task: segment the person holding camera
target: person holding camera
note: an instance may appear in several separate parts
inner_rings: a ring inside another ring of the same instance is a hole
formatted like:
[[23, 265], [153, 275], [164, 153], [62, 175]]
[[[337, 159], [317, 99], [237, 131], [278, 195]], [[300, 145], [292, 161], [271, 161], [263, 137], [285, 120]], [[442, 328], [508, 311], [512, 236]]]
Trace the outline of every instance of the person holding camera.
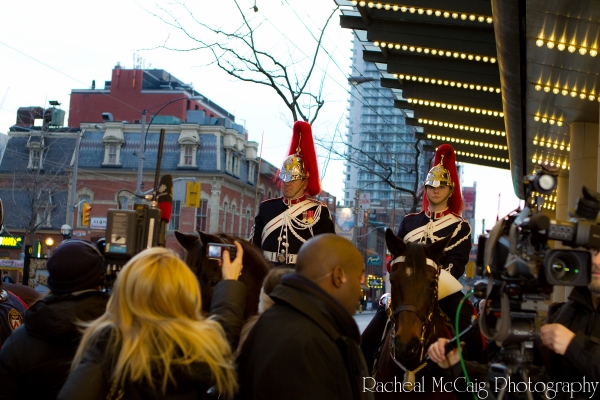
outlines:
[[571, 382], [581, 382], [583, 376], [589, 381], [600, 382], [600, 314], [598, 308], [600, 301], [600, 249], [592, 249], [591, 281], [587, 287], [583, 286], [574, 287], [567, 302], [553, 305], [549, 308], [547, 323], [541, 327], [542, 353], [548, 376], [552, 380], [557, 380]]
[[245, 300], [245, 284], [236, 281], [242, 270], [243, 248], [236, 241], [237, 257], [231, 262], [228, 250], [224, 250], [222, 262], [223, 280], [216, 285], [209, 318], [202, 317], [200, 288], [193, 272], [170, 250], [159, 247], [144, 250], [129, 261], [118, 275], [105, 314], [88, 324], [74, 358], [71, 372], [57, 399], [154, 399], [159, 398], [198, 399], [213, 398], [207, 393], [213, 389], [215, 395], [232, 396], [237, 387], [231, 349], [239, 337]]
[[[448, 244], [440, 261], [441, 267], [447, 271], [457, 280], [464, 274], [471, 249], [471, 228], [469, 222], [460, 216], [464, 206], [459, 182], [454, 149], [449, 144], [443, 144], [435, 151], [434, 166], [429, 172], [423, 184], [425, 192], [423, 197], [421, 213], [407, 214], [401, 222], [397, 235], [406, 242], [417, 242], [425, 245], [450, 237]], [[377, 353], [385, 325], [386, 317], [385, 304], [379, 306], [376, 316], [364, 331], [362, 348], [368, 365], [373, 365], [375, 351]], [[449, 318], [453, 326], [458, 306], [464, 294], [459, 290], [440, 300], [439, 304], [442, 310]], [[470, 358], [479, 358], [484, 347], [481, 335], [475, 329], [464, 339], [467, 344], [467, 352]], [[459, 322], [460, 332], [470, 325], [475, 311], [471, 303], [467, 301], [462, 306]]]
[[293, 127], [293, 135], [288, 157], [284, 161], [279, 173], [283, 191], [283, 197], [266, 200], [261, 203], [252, 231], [250, 241], [262, 249], [266, 258], [277, 266], [288, 267], [294, 267], [299, 249], [307, 240], [317, 235], [325, 233], [335, 233], [335, 228], [328, 208], [324, 203], [307, 197], [307, 195], [316, 196], [321, 192], [321, 186], [311, 127], [308, 123], [301, 121], [296, 121]]

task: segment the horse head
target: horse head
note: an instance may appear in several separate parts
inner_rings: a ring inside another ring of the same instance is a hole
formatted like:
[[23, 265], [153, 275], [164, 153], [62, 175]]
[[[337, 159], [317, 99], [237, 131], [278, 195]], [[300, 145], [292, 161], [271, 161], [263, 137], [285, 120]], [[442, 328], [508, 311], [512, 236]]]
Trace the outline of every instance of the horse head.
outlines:
[[258, 248], [253, 244], [243, 239], [223, 234], [212, 235], [198, 230], [198, 235], [187, 234], [176, 231], [175, 235], [179, 243], [186, 251], [185, 262], [196, 275], [200, 285], [203, 311], [209, 313], [214, 289], [218, 282], [222, 280], [222, 272], [217, 260], [213, 260], [206, 258], [206, 247], [208, 243], [225, 243], [232, 244], [237, 240], [241, 245], [244, 251], [242, 262], [244, 267], [238, 280], [246, 284], [248, 291], [244, 318], [257, 314], [261, 286], [266, 275], [272, 266], [264, 257]]
[[426, 339], [426, 332], [436, 311], [439, 270], [437, 263], [442, 255], [449, 239], [443, 239], [427, 246], [410, 242], [406, 243], [387, 228], [385, 235], [387, 247], [392, 255], [390, 270], [391, 296], [390, 318], [393, 327], [392, 334], [392, 351], [397, 359], [420, 361], [423, 356]]

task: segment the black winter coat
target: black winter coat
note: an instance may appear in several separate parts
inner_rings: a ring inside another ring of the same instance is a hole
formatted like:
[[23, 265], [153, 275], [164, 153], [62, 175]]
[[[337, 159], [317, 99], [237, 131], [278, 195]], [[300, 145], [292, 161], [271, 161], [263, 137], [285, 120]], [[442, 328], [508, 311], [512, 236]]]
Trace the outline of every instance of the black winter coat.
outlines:
[[34, 304], [25, 314], [24, 325], [13, 332], [4, 345], [0, 353], [0, 399], [55, 399], [69, 373], [70, 367], [81, 338], [80, 326], [76, 322], [90, 321], [104, 314], [108, 298], [106, 294], [96, 291], [91, 291], [76, 295], [50, 295]]
[[362, 392], [363, 378], [368, 376], [365, 363], [359, 348], [360, 334], [352, 316], [335, 300], [311, 281], [299, 275], [291, 274], [283, 277], [281, 282], [270, 295], [276, 303], [262, 314], [245, 342], [238, 360], [238, 372], [240, 387], [238, 399], [286, 400], [353, 399], [371, 399], [373, 394]]
[[[576, 334], [567, 349], [564, 355], [559, 355], [542, 346], [541, 348], [547, 373], [552, 382], [582, 382], [584, 378], [588, 382], [600, 382], [600, 311], [593, 307], [591, 299], [591, 293], [587, 287], [575, 287], [569, 297], [569, 301], [549, 311], [548, 323], [560, 323]], [[569, 398], [571, 394], [565, 393], [559, 393], [555, 399]], [[590, 398], [591, 393], [581, 393], [578, 398]], [[600, 384], [597, 389], [593, 398], [600, 398]]]
[[[112, 364], [108, 360], [112, 359], [105, 351], [106, 342], [99, 341], [96, 346], [87, 349], [82, 361], [70, 375], [59, 394], [58, 399], [80, 400], [105, 400], [110, 390], [110, 378], [112, 371]], [[177, 382], [177, 386], [170, 384], [165, 395], [159, 391], [153, 390], [147, 383], [133, 382], [128, 382], [123, 389], [123, 399], [138, 399], [142, 400], [157, 399], [203, 399], [208, 398], [207, 389], [214, 385], [214, 378], [206, 363], [195, 363], [190, 370], [174, 370], [174, 376]], [[230, 280], [219, 281], [215, 289], [211, 306], [211, 315], [215, 317], [224, 328], [230, 345], [235, 349], [240, 334], [247, 290], [245, 284]]]

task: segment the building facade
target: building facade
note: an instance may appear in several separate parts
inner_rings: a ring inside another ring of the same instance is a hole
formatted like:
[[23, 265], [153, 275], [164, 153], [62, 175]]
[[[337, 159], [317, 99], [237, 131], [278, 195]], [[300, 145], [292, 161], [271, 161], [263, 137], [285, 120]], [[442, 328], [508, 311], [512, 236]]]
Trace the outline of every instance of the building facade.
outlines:
[[[247, 140], [247, 133], [241, 125], [235, 123], [235, 116], [203, 96], [198, 100], [187, 100], [200, 97], [199, 93], [181, 83], [164, 71], [125, 70], [118, 67], [113, 70], [113, 80], [102, 89], [72, 90], [69, 123], [74, 128], [54, 127], [48, 124], [17, 124], [11, 128], [0, 168], [0, 197], [4, 203], [6, 232], [16, 236], [24, 236], [27, 244], [44, 243], [46, 237], [53, 237], [55, 244], [63, 240], [60, 230], [64, 224], [72, 226], [72, 236], [95, 240], [105, 236], [108, 209], [132, 209], [137, 197], [139, 156], [144, 156], [141, 191], [146, 193], [154, 188], [156, 171], [160, 167], [160, 177], [170, 173], [174, 181], [174, 189], [172, 213], [167, 229], [166, 246], [183, 255], [183, 251], [174, 237], [174, 230], [190, 233], [196, 231], [221, 232], [247, 239], [258, 207], [262, 200], [282, 195], [273, 178], [277, 168], [258, 157], [258, 143]], [[186, 207], [187, 182], [200, 183], [199, 206]], [[91, 205], [89, 227], [82, 224], [83, 202]], [[15, 259], [23, 249], [7, 249], [0, 257]], [[155, 75], [170, 77], [170, 89], [155, 79]], [[143, 136], [140, 110], [147, 110], [148, 117]], [[72, 180], [77, 152], [77, 181]], [[157, 109], [156, 104], [164, 108], [157, 117], [151, 113]], [[82, 137], [77, 151], [76, 146], [78, 134]], [[163, 144], [162, 155], [158, 151], [161, 139]], [[145, 82], [150, 75], [152, 86]]]

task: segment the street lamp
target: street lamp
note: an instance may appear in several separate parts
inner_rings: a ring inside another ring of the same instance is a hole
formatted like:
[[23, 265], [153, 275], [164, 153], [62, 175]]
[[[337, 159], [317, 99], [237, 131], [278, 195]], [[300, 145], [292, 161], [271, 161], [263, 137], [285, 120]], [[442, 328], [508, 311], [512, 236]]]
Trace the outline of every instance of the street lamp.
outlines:
[[52, 256], [51, 255], [51, 249], [54, 243], [54, 240], [50, 237], [49, 237], [45, 239], [45, 243], [48, 249], [48, 257]]
[[63, 236], [63, 240], [67, 240], [67, 239], [71, 238], [72, 227], [71, 226], [67, 224], [63, 224], [60, 229], [60, 231]]
[[[141, 131], [138, 160], [138, 172], [136, 188], [136, 194], [141, 195], [142, 193], [143, 167], [145, 148], [146, 138], [151, 125], [155, 117], [165, 108], [169, 105], [175, 102], [182, 100], [202, 100], [205, 98], [202, 96], [193, 96], [189, 97], [183, 97], [171, 100], [171, 101], [151, 107], [142, 111], [141, 127]], [[162, 107], [154, 114], [147, 127], [146, 126], [146, 115], [148, 111], [162, 105]]]

